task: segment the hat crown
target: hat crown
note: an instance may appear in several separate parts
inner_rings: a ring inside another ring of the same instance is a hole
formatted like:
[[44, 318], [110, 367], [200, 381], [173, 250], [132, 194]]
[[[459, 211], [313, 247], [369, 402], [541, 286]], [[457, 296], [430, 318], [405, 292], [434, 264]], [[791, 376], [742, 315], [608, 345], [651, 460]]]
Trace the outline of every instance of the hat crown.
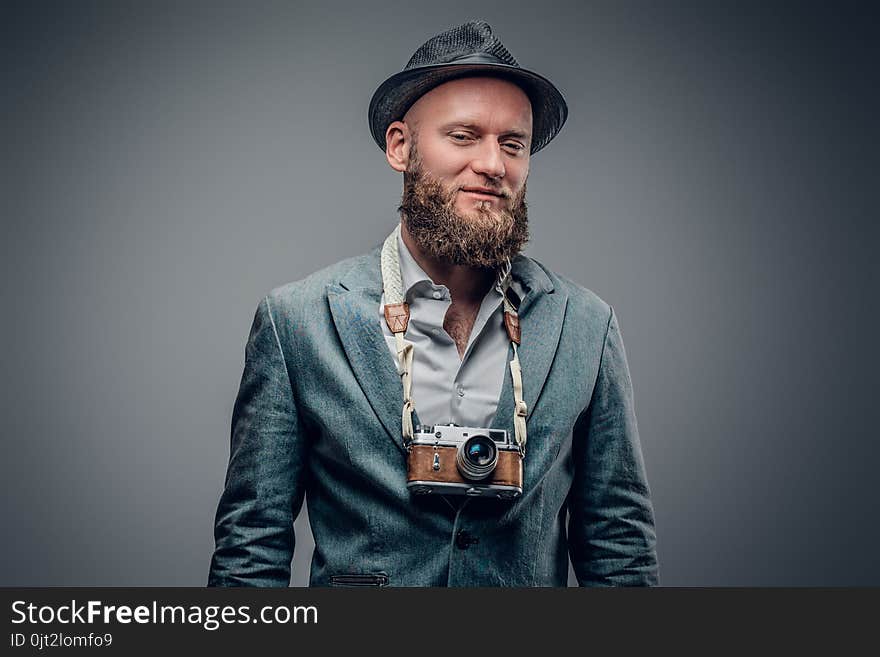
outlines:
[[493, 33], [488, 23], [481, 20], [471, 20], [431, 37], [416, 50], [403, 70], [386, 79], [375, 91], [369, 105], [368, 118], [373, 139], [382, 150], [386, 149], [386, 132], [391, 122], [403, 120], [408, 110], [422, 96], [437, 86], [456, 79], [471, 76], [492, 76], [502, 78], [520, 86], [531, 101], [533, 126], [531, 153], [537, 152], [553, 139], [566, 121], [567, 105], [559, 90], [548, 80], [535, 72], [522, 68], [513, 56]]
[[449, 63], [459, 59], [477, 54], [485, 54], [496, 58], [500, 63], [519, 68], [518, 62], [495, 35], [487, 22], [480, 20], [473, 20], [454, 27], [432, 37], [416, 50], [403, 70], [407, 70], [424, 66]]

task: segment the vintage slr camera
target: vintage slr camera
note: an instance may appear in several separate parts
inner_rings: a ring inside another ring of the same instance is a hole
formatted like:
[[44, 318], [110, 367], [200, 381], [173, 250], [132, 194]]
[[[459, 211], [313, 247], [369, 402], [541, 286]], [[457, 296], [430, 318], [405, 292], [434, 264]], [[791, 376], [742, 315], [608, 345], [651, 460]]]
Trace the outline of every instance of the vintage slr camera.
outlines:
[[522, 456], [520, 450], [510, 439], [506, 431], [449, 425], [416, 426], [407, 461], [408, 471], [407, 486], [415, 494], [446, 494], [491, 497], [506, 499], [515, 498], [522, 494]]

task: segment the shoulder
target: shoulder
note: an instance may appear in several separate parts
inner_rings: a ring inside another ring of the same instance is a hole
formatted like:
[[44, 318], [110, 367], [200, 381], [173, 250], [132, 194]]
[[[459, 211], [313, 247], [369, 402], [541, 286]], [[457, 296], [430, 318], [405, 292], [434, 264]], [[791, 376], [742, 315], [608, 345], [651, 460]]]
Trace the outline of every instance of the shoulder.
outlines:
[[531, 257], [523, 256], [535, 268], [546, 277], [545, 287], [548, 283], [554, 294], [559, 293], [567, 296], [567, 304], [566, 317], [589, 325], [597, 325], [607, 326], [613, 313], [612, 306], [592, 290], [560, 273], [551, 269], [543, 263]]

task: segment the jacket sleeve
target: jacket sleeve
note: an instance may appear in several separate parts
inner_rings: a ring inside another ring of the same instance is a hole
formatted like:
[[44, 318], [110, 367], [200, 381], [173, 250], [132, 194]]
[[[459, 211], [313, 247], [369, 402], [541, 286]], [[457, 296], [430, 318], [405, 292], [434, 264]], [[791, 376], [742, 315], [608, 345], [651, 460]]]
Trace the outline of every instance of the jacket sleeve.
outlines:
[[288, 586], [294, 546], [293, 522], [301, 507], [304, 493], [303, 475], [307, 456], [305, 443], [278, 334], [271, 312], [270, 299], [266, 296], [258, 306], [245, 350], [245, 364], [232, 416], [230, 455], [224, 489], [217, 510], [215, 522], [215, 549], [210, 568], [208, 586], [252, 586], [265, 587]]
[[574, 480], [569, 496], [569, 551], [574, 571], [580, 586], [650, 586], [659, 583], [653, 510], [640, 445], [634, 407], [632, 386], [624, 348], [614, 309], [610, 312], [597, 378], [590, 403], [576, 423], [573, 436]]

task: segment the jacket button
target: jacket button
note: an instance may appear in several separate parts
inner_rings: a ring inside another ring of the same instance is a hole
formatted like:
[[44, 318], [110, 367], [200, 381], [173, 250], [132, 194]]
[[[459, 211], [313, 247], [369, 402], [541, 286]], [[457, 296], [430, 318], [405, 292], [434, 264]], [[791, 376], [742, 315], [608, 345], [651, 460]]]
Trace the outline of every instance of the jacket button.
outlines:
[[460, 549], [465, 550], [471, 545], [479, 543], [479, 538], [472, 536], [467, 530], [462, 530], [458, 532], [456, 539], [456, 546]]

